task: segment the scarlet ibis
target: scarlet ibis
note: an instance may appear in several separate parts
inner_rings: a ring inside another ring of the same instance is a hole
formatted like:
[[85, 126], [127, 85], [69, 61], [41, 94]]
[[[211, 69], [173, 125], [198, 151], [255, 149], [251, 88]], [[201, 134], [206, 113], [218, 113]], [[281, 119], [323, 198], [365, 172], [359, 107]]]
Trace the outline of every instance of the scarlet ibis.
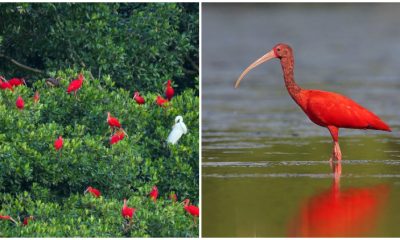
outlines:
[[140, 105], [145, 104], [145, 99], [141, 96], [139, 95], [141, 94], [137, 91], [135, 92], [133, 97], [137, 104], [138, 103]]
[[122, 128], [118, 130], [115, 134], [110, 137], [110, 144], [112, 145], [124, 139], [125, 135], [125, 133], [123, 129]]
[[63, 147], [63, 139], [61, 135], [58, 137], [59, 138], [55, 140], [54, 145], [55, 150], [58, 151]]
[[190, 204], [190, 200], [189, 199], [185, 199], [183, 202], [184, 204], [184, 208], [186, 211], [188, 213], [193, 216], [194, 220], [195, 224], [196, 222], [196, 217], [199, 217], [199, 208], [196, 206]]
[[182, 116], [177, 116], [175, 119], [175, 123], [167, 139], [167, 142], [172, 144], [176, 144], [179, 139], [180, 139], [182, 135], [187, 133], [187, 128], [183, 120]]
[[97, 189], [90, 186], [85, 190], [84, 194], [86, 194], [88, 192], [92, 194], [93, 196], [97, 198], [101, 196], [101, 192]]
[[158, 188], [155, 186], [154, 185], [149, 195], [151, 199], [155, 202], [156, 202], [159, 192], [158, 193]]
[[335, 175], [331, 187], [326, 191], [315, 195], [308, 199], [302, 204], [298, 215], [293, 218], [289, 224], [289, 237], [365, 237], [372, 233], [376, 226], [379, 215], [388, 200], [389, 190], [389, 186], [385, 185], [379, 185], [371, 187], [340, 189], [340, 171], [336, 170], [341, 168], [341, 161], [338, 161], [333, 168]]
[[23, 221], [23, 226], [27, 226], [29, 222], [30, 221], [34, 219], [34, 217], [32, 216], [28, 216], [30, 217], [25, 217]]
[[118, 119], [114, 117], [111, 116], [110, 112], [108, 112], [107, 115], [107, 122], [111, 128], [121, 128], [121, 125]]
[[16, 101], [16, 107], [20, 110], [24, 109], [24, 105], [25, 105], [23, 98], [20, 96], [19, 95]]
[[10, 216], [6, 215], [0, 215], [0, 220], [6, 220], [11, 221], [17, 225], [19, 224]]
[[166, 98], [170, 101], [173, 98], [174, 94], [174, 90], [171, 86], [171, 80], [168, 80], [167, 82], [166, 91], [165, 89], [165, 94]]
[[8, 89], [12, 91], [13, 91], [13, 89], [12, 85], [8, 82], [6, 80], [3, 76], [0, 76], [0, 88], [4, 90]]
[[33, 98], [35, 103], [36, 103], [40, 100], [40, 96], [38, 91], [36, 91]]
[[124, 204], [121, 211], [122, 217], [125, 219], [132, 219], [136, 209], [135, 208], [131, 208], [127, 206], [127, 201], [128, 200], [124, 199]]
[[368, 129], [387, 131], [391, 131], [390, 127], [377, 116], [373, 113], [355, 102], [349, 98], [336, 93], [318, 90], [312, 90], [304, 89], [297, 85], [294, 79], [294, 57], [292, 49], [289, 45], [281, 43], [276, 45], [273, 49], [255, 61], [242, 72], [235, 84], [235, 88], [239, 87], [240, 82], [249, 71], [261, 64], [275, 58], [280, 60], [283, 72], [283, 76], [287, 90], [292, 98], [300, 107], [305, 113], [311, 121], [320, 126], [325, 127], [329, 130], [333, 140], [333, 148], [331, 160], [341, 160], [342, 156], [338, 141], [339, 128]]
[[84, 80], [84, 78], [83, 74], [79, 74], [78, 78], [70, 82], [69, 87], [68, 85], [67, 92], [68, 94], [72, 92], [74, 92], [75, 97], [77, 92], [80, 88], [81, 88]]
[[12, 86], [14, 87], [19, 86], [24, 84], [26, 85], [25, 79], [23, 78], [13, 78], [9, 80], [8, 83]]
[[164, 104], [168, 103], [168, 100], [165, 99], [160, 96], [157, 96], [156, 100], [156, 104], [159, 106], [163, 106], [164, 108]]

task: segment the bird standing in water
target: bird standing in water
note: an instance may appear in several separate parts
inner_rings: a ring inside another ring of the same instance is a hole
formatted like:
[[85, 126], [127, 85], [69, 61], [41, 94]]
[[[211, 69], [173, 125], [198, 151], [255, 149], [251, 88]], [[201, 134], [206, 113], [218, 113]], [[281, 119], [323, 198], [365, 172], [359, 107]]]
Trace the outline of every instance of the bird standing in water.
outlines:
[[317, 125], [328, 128], [333, 140], [333, 150], [331, 160], [341, 160], [342, 156], [338, 140], [339, 128], [368, 129], [387, 131], [391, 131], [390, 127], [377, 116], [373, 113], [350, 99], [342, 95], [336, 93], [318, 90], [312, 90], [304, 89], [297, 85], [294, 79], [294, 57], [292, 49], [289, 45], [281, 43], [276, 45], [273, 49], [254, 62], [244, 70], [238, 79], [235, 84], [235, 88], [239, 87], [240, 82], [249, 71], [261, 64], [275, 58], [279, 59], [281, 63], [285, 85], [292, 99], [296, 102], [309, 118], [313, 122]]

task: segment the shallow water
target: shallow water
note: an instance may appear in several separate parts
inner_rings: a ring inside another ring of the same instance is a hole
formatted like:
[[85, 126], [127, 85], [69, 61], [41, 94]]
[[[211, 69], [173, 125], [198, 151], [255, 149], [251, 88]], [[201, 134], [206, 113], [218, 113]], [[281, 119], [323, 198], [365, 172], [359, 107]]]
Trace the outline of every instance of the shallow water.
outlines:
[[[237, 237], [332, 236], [400, 236], [400, 141], [400, 46], [399, 42], [400, 4], [255, 4], [203, 4], [202, 137], [202, 176], [202, 235], [206, 237]], [[327, 130], [314, 124], [309, 120], [288, 95], [284, 86], [278, 61], [269, 62], [253, 70], [243, 81], [239, 89], [233, 90], [233, 84], [240, 73], [246, 66], [272, 48], [278, 42], [289, 42], [295, 50], [295, 73], [298, 84], [306, 88], [314, 88], [338, 92], [348, 96], [376, 113], [392, 127], [393, 133], [344, 129], [340, 131], [340, 143], [343, 155], [340, 178], [334, 174], [328, 160], [331, 152], [331, 139]]]

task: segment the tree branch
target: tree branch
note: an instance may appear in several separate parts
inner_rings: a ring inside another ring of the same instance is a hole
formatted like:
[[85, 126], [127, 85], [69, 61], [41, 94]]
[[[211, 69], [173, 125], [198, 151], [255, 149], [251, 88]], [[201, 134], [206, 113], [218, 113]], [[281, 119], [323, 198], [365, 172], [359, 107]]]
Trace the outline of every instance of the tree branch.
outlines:
[[45, 73], [42, 70], [36, 69], [25, 65], [21, 63], [20, 63], [14, 59], [10, 57], [6, 56], [5, 55], [0, 53], [0, 57], [4, 58], [10, 61], [14, 64], [23, 69], [38, 73]]
[[186, 58], [192, 66], [198, 73], [199, 69], [199, 68], [195, 62], [188, 56], [186, 56]]

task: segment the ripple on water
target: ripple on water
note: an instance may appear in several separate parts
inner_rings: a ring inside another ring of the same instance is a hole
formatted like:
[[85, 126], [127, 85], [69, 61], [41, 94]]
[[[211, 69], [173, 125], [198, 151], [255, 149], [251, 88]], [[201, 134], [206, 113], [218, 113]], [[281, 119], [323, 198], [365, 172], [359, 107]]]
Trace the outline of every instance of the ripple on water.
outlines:
[[[260, 167], [283, 166], [309, 166], [322, 165], [326, 165], [329, 163], [326, 161], [302, 161], [290, 160], [288, 161], [270, 161], [248, 162], [237, 162], [239, 161], [231, 162], [203, 162], [202, 165], [204, 167]], [[400, 166], [400, 160], [342, 160], [342, 165], [367, 165], [374, 164], [395, 165]]]
[[[332, 178], [333, 174], [332, 173], [328, 174], [327, 173], [323, 174], [311, 174], [307, 173], [307, 174], [285, 173], [268, 173], [262, 174], [258, 173], [252, 174], [245, 173], [247, 174], [239, 174], [235, 173], [227, 174], [220, 174], [214, 173], [212, 174], [203, 174], [204, 179], [205, 178], [227, 178], [225, 179], [234, 178], [316, 178], [314, 179], [321, 178]], [[369, 174], [361, 175], [347, 174], [343, 174], [342, 173], [341, 178], [400, 178], [400, 174]]]

